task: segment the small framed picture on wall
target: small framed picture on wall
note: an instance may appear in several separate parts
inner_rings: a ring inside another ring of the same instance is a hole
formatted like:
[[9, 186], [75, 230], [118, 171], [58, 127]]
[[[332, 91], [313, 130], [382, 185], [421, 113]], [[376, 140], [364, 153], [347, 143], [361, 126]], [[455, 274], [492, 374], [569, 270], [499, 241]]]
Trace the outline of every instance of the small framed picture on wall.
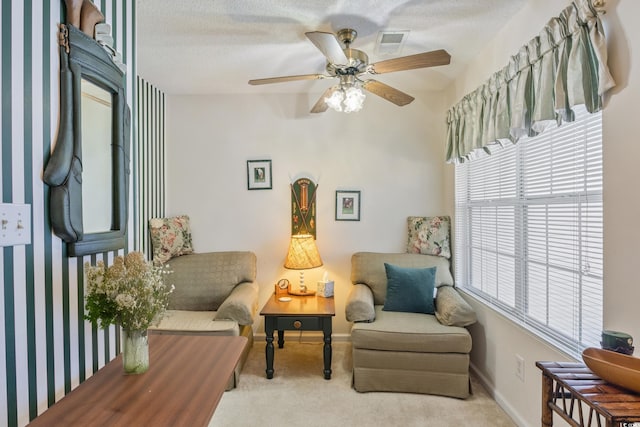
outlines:
[[247, 174], [248, 190], [255, 190], [272, 189], [272, 179], [271, 160], [247, 160]]
[[360, 191], [336, 190], [336, 208], [335, 221], [360, 221], [360, 209], [361, 205], [360, 198]]

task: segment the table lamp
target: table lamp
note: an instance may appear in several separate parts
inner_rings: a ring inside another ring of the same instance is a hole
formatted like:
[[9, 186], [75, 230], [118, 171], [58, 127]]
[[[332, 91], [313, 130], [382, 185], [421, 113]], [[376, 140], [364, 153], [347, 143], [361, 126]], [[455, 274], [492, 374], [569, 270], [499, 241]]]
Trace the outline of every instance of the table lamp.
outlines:
[[321, 258], [316, 245], [313, 235], [306, 234], [296, 235], [291, 236], [291, 240], [285, 262], [284, 267], [288, 269], [300, 270], [300, 295], [311, 295], [314, 293], [308, 291], [304, 281], [304, 270], [319, 267], [323, 265]]

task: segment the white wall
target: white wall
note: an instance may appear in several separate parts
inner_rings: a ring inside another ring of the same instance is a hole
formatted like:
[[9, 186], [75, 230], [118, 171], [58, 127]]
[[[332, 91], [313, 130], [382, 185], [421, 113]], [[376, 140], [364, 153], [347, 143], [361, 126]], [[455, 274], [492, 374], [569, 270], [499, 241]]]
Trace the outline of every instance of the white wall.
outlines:
[[[441, 93], [413, 93], [417, 100], [402, 109], [370, 94], [363, 109], [359, 113], [344, 114], [331, 111], [312, 116], [308, 112], [319, 93], [309, 95], [277, 94], [265, 95], [167, 96], [167, 215], [186, 213], [191, 217], [195, 251], [199, 252], [223, 250], [251, 250], [257, 254], [261, 306], [270, 295], [277, 279], [284, 277], [297, 282], [298, 272], [283, 269], [290, 233], [290, 179], [306, 173], [317, 180], [317, 244], [325, 266], [306, 272], [306, 282], [315, 285], [325, 268], [335, 281], [336, 315], [334, 322], [334, 336], [347, 335], [350, 328], [344, 317], [344, 303], [350, 287], [350, 256], [357, 251], [404, 252], [406, 243], [406, 216], [445, 214], [442, 180], [444, 166], [444, 101]], [[335, 221], [335, 193], [337, 189], [361, 190], [361, 222]], [[247, 190], [246, 161], [250, 159], [271, 159], [273, 164], [273, 190]], [[263, 333], [262, 318], [255, 330]]]
[[[640, 340], [640, 325], [637, 306], [640, 299], [640, 287], [637, 283], [637, 267], [639, 259], [640, 225], [640, 198], [635, 194], [640, 178], [640, 168], [637, 163], [640, 156], [640, 146], [637, 142], [637, 107], [640, 91], [640, 66], [637, 53], [640, 49], [640, 31], [635, 20], [640, 14], [640, 3], [631, 1], [607, 0], [607, 13], [602, 18], [608, 40], [610, 69], [619, 86], [607, 97], [607, 103], [603, 112], [604, 178], [605, 277], [604, 282], [604, 328], [625, 331]], [[479, 314], [479, 322], [471, 328], [474, 341], [472, 363], [495, 393], [495, 397], [520, 425], [536, 426], [540, 424], [540, 373], [534, 365], [536, 360], [567, 360], [566, 356], [556, 351], [475, 300], [469, 299]], [[492, 72], [502, 68], [519, 48], [538, 33], [550, 18], [559, 14], [570, 1], [544, 0], [531, 0], [521, 13], [508, 22], [496, 40], [479, 53], [476, 62], [452, 85], [447, 102], [449, 106], [482, 83]], [[453, 168], [448, 166], [445, 179], [447, 210], [453, 210]], [[524, 384], [516, 378], [515, 353], [524, 356], [527, 367]], [[558, 425], [566, 425], [560, 420]]]

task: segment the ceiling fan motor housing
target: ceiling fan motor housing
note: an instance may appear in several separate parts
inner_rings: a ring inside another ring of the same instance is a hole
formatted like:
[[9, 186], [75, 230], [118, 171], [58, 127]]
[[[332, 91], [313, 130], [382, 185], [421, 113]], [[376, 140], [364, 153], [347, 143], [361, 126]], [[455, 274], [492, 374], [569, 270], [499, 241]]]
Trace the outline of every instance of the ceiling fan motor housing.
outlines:
[[365, 52], [355, 49], [347, 48], [343, 50], [349, 60], [349, 64], [347, 66], [343, 66], [331, 63], [327, 63], [326, 69], [329, 74], [333, 76], [348, 75], [356, 75], [365, 72], [368, 65], [368, 56]]

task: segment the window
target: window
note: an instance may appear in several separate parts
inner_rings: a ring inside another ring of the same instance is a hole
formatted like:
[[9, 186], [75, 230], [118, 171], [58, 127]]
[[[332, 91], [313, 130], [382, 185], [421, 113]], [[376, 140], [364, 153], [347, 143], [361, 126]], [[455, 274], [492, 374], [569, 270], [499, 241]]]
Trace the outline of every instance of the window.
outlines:
[[589, 114], [583, 109], [576, 109], [576, 120], [546, 131], [536, 137], [521, 139], [517, 144], [494, 150], [493, 154], [456, 166], [456, 252], [456, 280], [458, 285], [560, 349], [578, 358], [583, 348], [598, 345], [602, 328], [603, 250], [602, 199], [602, 148], [601, 113]]

